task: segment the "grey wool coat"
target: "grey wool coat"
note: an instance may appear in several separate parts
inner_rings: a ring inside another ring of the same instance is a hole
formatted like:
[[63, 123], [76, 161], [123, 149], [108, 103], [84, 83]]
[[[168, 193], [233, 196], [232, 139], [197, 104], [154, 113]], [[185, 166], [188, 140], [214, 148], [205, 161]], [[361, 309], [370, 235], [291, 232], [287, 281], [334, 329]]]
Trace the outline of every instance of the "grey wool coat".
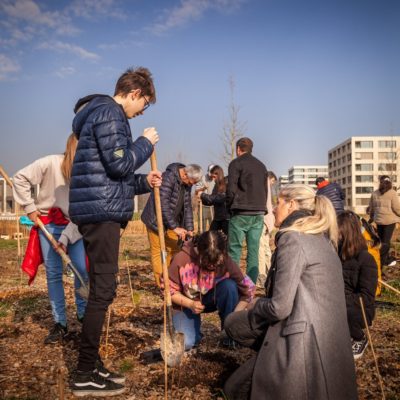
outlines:
[[355, 370], [347, 318], [341, 262], [335, 250], [324, 234], [314, 235], [289, 231], [278, 234], [277, 247], [269, 277], [270, 288], [267, 287], [267, 297], [260, 299], [248, 314], [249, 322], [253, 329], [259, 329], [268, 326], [267, 332], [256, 359], [252, 377], [251, 400], [352, 400], [358, 398], [357, 393]]

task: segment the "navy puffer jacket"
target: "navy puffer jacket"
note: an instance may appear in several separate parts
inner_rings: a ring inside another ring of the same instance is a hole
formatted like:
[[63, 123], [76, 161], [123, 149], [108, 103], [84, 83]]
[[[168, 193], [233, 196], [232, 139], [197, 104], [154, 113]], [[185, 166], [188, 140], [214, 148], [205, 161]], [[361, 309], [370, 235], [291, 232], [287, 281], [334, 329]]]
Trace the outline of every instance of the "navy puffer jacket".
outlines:
[[[162, 184], [160, 188], [160, 193], [162, 212], [164, 227], [166, 229], [172, 230], [178, 227], [182, 227], [189, 231], [194, 231], [192, 206], [191, 197], [191, 187], [184, 185], [179, 176], [179, 169], [185, 167], [185, 165], [180, 163], [173, 163], [167, 166], [166, 170], [162, 175]], [[156, 232], [158, 231], [154, 199], [154, 193], [152, 193], [147, 202], [142, 214], [141, 219], [146, 226]], [[183, 202], [184, 211], [183, 226], [179, 226], [176, 217], [176, 210], [178, 203], [180, 191], [182, 186], [184, 187], [184, 204]]]
[[73, 121], [73, 130], [77, 135], [79, 139], [77, 150], [73, 164], [69, 197], [69, 214], [72, 221], [77, 224], [105, 222], [119, 222], [123, 224], [130, 220], [133, 214], [133, 199], [135, 194], [141, 194], [152, 190], [143, 174], [134, 174], [136, 170], [142, 166], [150, 156], [153, 150], [152, 142], [141, 136], [133, 143], [129, 124], [123, 109], [113, 98], [103, 95], [92, 95], [79, 100], [75, 108], [76, 115]]
[[334, 182], [319, 188], [316, 193], [318, 195], [322, 195], [327, 197], [331, 202], [336, 212], [336, 214], [338, 214], [344, 211], [344, 205], [345, 195], [342, 189], [338, 183]]

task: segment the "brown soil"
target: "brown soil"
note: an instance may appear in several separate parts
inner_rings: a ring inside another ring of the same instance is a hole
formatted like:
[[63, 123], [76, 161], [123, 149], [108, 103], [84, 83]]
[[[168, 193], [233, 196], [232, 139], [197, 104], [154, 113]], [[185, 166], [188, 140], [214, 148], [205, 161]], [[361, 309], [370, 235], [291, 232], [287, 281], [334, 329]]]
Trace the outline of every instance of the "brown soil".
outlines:
[[[80, 326], [76, 320], [71, 279], [65, 276], [65, 289], [68, 303], [69, 335], [63, 344], [44, 346], [43, 341], [53, 323], [47, 296], [45, 276], [42, 266], [32, 288], [26, 285], [26, 276], [21, 276], [17, 264], [16, 246], [8, 240], [7, 246], [0, 244], [0, 344], [0, 399], [39, 400], [74, 399], [69, 389], [70, 374], [76, 365]], [[164, 397], [164, 362], [145, 365], [140, 360], [141, 353], [158, 347], [163, 324], [163, 304], [160, 292], [154, 287], [149, 257], [148, 243], [145, 235], [136, 235], [122, 238], [120, 261], [120, 281], [117, 298], [112, 306], [107, 347], [104, 329], [101, 351], [107, 366], [127, 374], [127, 393], [113, 398], [117, 400], [160, 399]], [[196, 353], [185, 355], [181, 367], [169, 370], [169, 399], [224, 399], [219, 391], [228, 376], [251, 355], [251, 351], [246, 349], [228, 350], [219, 346], [219, 324], [217, 315], [204, 315], [202, 327], [204, 340]], [[395, 304], [385, 304], [386, 308], [378, 307], [375, 321], [371, 331], [385, 390], [386, 399], [400, 399], [400, 332], [400, 298], [385, 291], [379, 300]], [[382, 399], [372, 354], [369, 347], [364, 356], [356, 364], [360, 399]], [[387, 281], [399, 288], [399, 267], [386, 271]], [[134, 291], [130, 291], [129, 276]]]

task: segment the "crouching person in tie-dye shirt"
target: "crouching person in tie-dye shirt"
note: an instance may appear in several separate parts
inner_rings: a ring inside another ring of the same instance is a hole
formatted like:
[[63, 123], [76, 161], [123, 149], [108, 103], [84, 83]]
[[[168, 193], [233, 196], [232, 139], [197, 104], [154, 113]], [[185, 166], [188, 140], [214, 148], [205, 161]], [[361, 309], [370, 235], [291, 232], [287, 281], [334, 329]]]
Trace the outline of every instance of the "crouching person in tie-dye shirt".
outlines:
[[[185, 242], [182, 249], [173, 259], [169, 267], [169, 277], [173, 308], [173, 323], [176, 330], [183, 333], [185, 337], [185, 351], [199, 344], [202, 337], [201, 328], [201, 313], [207, 313], [218, 311], [221, 322], [221, 330], [223, 330], [225, 318], [232, 312], [245, 309], [252, 300], [255, 292], [255, 286], [250, 278], [242, 273], [239, 267], [227, 254], [227, 241], [225, 235], [220, 231], [206, 231], [196, 239]], [[222, 344], [233, 346], [229, 340], [225, 341], [222, 333]]]

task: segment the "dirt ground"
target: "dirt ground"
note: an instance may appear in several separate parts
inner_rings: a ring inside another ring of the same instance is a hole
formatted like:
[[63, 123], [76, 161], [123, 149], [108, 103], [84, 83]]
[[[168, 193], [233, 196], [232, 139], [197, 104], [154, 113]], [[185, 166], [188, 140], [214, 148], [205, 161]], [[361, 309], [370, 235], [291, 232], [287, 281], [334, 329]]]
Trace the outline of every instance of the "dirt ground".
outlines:
[[[64, 343], [56, 345], [44, 345], [43, 341], [53, 323], [47, 296], [45, 276], [42, 266], [33, 286], [27, 287], [27, 277], [20, 274], [17, 257], [16, 242], [2, 240], [0, 247], [0, 399], [35, 400], [73, 399], [69, 386], [69, 377], [76, 364], [80, 325], [76, 320], [73, 299], [72, 280], [65, 275], [65, 287], [68, 306], [69, 334]], [[160, 399], [164, 397], [164, 366], [162, 362], [145, 365], [139, 359], [141, 353], [158, 347], [163, 318], [162, 298], [158, 290], [154, 287], [150, 264], [148, 243], [145, 235], [135, 235], [122, 238], [120, 257], [120, 281], [117, 298], [112, 307], [107, 342], [104, 329], [101, 352], [108, 366], [127, 375], [127, 391], [124, 395], [113, 397], [117, 400]], [[169, 371], [169, 399], [224, 399], [219, 390], [228, 376], [242, 363], [251, 356], [251, 351], [246, 349], [228, 350], [219, 346], [219, 323], [216, 315], [204, 315], [202, 327], [204, 339], [196, 354], [186, 355], [180, 368]], [[376, 317], [371, 332], [387, 400], [400, 399], [400, 297], [385, 290], [379, 300]], [[365, 354], [356, 364], [360, 399], [382, 399], [372, 353], [369, 347]], [[400, 289], [400, 266], [385, 271], [385, 280]]]

